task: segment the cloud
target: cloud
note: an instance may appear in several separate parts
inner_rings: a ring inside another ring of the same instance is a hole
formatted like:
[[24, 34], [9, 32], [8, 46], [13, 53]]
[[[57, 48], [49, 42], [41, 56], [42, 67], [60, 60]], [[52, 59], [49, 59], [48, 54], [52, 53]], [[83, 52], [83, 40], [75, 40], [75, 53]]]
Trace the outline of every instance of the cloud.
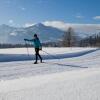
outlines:
[[100, 28], [100, 24], [86, 24], [72, 23], [65, 23], [61, 21], [47, 21], [43, 22], [44, 25], [54, 27], [62, 30], [65, 31], [70, 27], [72, 27], [75, 31], [82, 32], [87, 32], [91, 33], [92, 32], [96, 32], [98, 28], [99, 30]]
[[93, 19], [98, 20], [100, 20], [100, 16], [97, 16], [93, 17]]
[[57, 28], [64, 30], [66, 30], [67, 26], [66, 23], [65, 23], [61, 21], [46, 21], [42, 23], [47, 26], [51, 26]]
[[76, 18], [80, 19], [84, 18], [84, 16], [78, 15], [77, 14]]
[[14, 32], [13, 32], [9, 34], [12, 36], [16, 36], [18, 34]]
[[7, 22], [9, 22], [9, 24], [13, 24], [15, 22], [11, 19]]
[[81, 13], [77, 13], [75, 17], [78, 19], [83, 19], [84, 17]]
[[29, 27], [35, 25], [35, 23], [27, 23], [22, 27]]
[[23, 11], [25, 11], [27, 9], [24, 7], [19, 8]]

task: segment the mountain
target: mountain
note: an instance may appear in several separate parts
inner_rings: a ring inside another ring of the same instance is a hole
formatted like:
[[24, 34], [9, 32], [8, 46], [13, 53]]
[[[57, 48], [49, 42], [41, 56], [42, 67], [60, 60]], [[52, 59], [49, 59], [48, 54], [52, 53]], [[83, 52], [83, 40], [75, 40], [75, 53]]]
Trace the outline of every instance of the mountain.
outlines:
[[24, 29], [28, 31], [26, 32], [32, 35], [35, 33], [37, 33], [42, 41], [44, 42], [47, 41], [56, 41], [60, 39], [64, 33], [64, 31], [62, 31], [59, 29], [48, 26], [46, 26], [40, 23], [37, 24], [33, 26], [31, 26], [27, 28]]
[[36, 24], [32, 26], [24, 28], [17, 28], [6, 25], [5, 24], [1, 25], [0, 26], [0, 43], [14, 43], [12, 44], [20, 43], [24, 43], [23, 39], [25, 38], [32, 39], [32, 38], [35, 32], [36, 33], [39, 35], [39, 36], [42, 42], [51, 41], [56, 41], [60, 39], [61, 39], [61, 38], [64, 33], [64, 31], [62, 31], [59, 29], [48, 26], [46, 26], [40, 23], [39, 23], [37, 24]]
[[[42, 42], [54, 42], [62, 39], [63, 35], [64, 35], [64, 31], [62, 30], [51, 26], [47, 26], [41, 23], [37, 23], [39, 24], [36, 24], [32, 26], [28, 27], [24, 27], [18, 28], [9, 26], [4, 24], [2, 25], [0, 25], [0, 43], [9, 43], [16, 44], [20, 44], [24, 43], [24, 38], [31, 39], [32, 39], [33, 35], [36, 33], [38, 34], [41, 41]], [[77, 38], [77, 40], [81, 40], [80, 39], [85, 37], [88, 35], [83, 35], [87, 33], [84, 33], [77, 32], [74, 34]]]
[[4, 25], [0, 25], [0, 42], [3, 43], [7, 42], [7, 41], [9, 38], [9, 34], [15, 30], [16, 29], [7, 25], [3, 24]]

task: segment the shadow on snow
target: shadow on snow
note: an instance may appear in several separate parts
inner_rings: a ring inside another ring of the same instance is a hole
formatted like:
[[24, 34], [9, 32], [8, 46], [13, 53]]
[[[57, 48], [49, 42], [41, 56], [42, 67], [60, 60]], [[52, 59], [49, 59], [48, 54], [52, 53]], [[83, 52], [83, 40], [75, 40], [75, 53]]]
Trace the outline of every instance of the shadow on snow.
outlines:
[[[82, 56], [96, 51], [95, 51], [100, 50], [100, 49], [95, 49], [95, 50], [87, 50], [87, 51], [75, 52], [76, 53], [56, 54], [56, 55], [53, 55], [48, 53], [47, 55], [42, 55], [43, 58], [43, 60], [47, 60], [47, 59], [50, 60], [50, 59], [63, 59], [63, 58], [74, 58], [74, 57], [79, 57], [79, 56]], [[0, 54], [0, 62], [11, 62], [11, 61], [26, 61], [26, 60], [34, 60], [35, 59], [35, 56], [34, 55], [30, 55], [29, 56], [27, 54]], [[73, 66], [73, 67], [78, 67], [78, 66]], [[71, 65], [67, 65], [67, 66], [71, 66]], [[66, 66], [66, 65], [65, 65]]]

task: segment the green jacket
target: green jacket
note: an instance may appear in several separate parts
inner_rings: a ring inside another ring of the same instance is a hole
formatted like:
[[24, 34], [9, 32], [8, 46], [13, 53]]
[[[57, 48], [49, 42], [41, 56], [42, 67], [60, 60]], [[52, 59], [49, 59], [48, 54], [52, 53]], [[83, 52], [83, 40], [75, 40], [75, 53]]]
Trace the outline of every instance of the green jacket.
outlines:
[[30, 40], [28, 39], [25, 40], [32, 42], [33, 42], [34, 47], [37, 48], [42, 48], [42, 46], [39, 39], [37, 38], [33, 39]]

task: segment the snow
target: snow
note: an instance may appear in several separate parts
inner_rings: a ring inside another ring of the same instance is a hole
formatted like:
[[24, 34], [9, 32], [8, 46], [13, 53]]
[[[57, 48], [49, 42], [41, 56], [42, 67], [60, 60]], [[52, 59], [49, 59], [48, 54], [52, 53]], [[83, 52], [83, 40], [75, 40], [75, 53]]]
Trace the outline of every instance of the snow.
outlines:
[[[76, 49], [72, 48], [42, 48], [44, 49], [40, 52], [43, 57], [43, 59], [58, 59], [67, 58], [81, 56], [90, 52], [92, 52], [96, 50], [96, 48], [74, 48]], [[28, 52], [26, 48], [15, 48], [13, 49], [1, 49], [0, 52], [0, 62], [15, 61], [21, 61], [30, 60], [34, 60], [35, 58], [34, 53], [35, 55], [34, 49], [32, 48], [28, 48]], [[29, 51], [29, 55], [28, 57], [28, 53]], [[49, 52], [49, 56], [48, 54]]]
[[[53, 48], [49, 47], [47, 48], [43, 48], [43, 50], [48, 52], [49, 53], [56, 54], [54, 53], [58, 54], [67, 53], [65, 52], [70, 53], [74, 52], [85, 51], [95, 49], [97, 48], [88, 48], [90, 47], [84, 48], [77, 48], [79, 47], [73, 48], [66, 48], [62, 47], [64, 48], [60, 47], [62, 48], [58, 47], [60, 48], [57, 47]], [[27, 54], [27, 48], [10, 48], [8, 49], [0, 49], [0, 54]], [[28, 48], [30, 54], [34, 54], [34, 48]], [[45, 54], [43, 52], [40, 53]]]
[[[33, 60], [28, 57], [24, 47], [21, 49], [18, 48], [14, 49], [4, 49], [0, 50], [0, 96], [0, 100], [99, 100], [100, 98], [100, 49], [96, 48], [43, 48], [44, 51], [46, 51], [51, 54], [52, 55], [49, 55], [45, 54], [47, 53], [41, 51], [42, 57], [45, 58], [44, 63], [40, 63], [36, 65], [33, 64]], [[30, 55], [34, 54], [33, 49], [29, 48]], [[12, 54], [14, 59], [18, 59], [15, 61], [11, 58]], [[7, 61], [7, 57], [11, 59]], [[19, 57], [22, 57], [21, 61], [20, 61]], [[24, 59], [25, 56], [28, 59]], [[16, 58], [16, 54], [17, 56], [18, 58]], [[3, 59], [2, 61], [2, 57], [4, 57]], [[54, 56], [55, 57], [50, 57], [52, 56]]]

